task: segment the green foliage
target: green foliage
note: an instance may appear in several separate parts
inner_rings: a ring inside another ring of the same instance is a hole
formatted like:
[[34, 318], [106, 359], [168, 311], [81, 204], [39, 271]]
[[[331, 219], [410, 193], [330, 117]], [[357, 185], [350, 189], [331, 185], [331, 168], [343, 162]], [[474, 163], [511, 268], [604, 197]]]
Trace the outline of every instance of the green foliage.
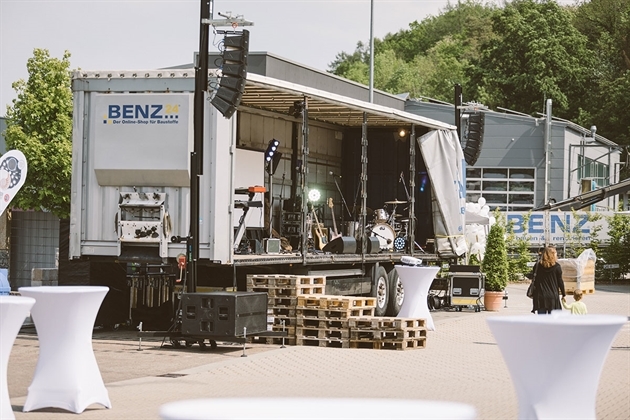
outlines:
[[598, 255], [605, 260], [606, 264], [619, 264], [619, 268], [610, 270], [611, 272], [606, 271], [601, 277], [606, 278], [610, 277], [616, 279], [623, 278], [626, 274], [630, 273], [630, 260], [629, 256], [630, 242], [630, 215], [622, 214], [617, 213], [613, 216], [607, 218], [609, 227], [608, 234], [610, 241], [607, 247], [602, 247]]
[[482, 45], [483, 53], [471, 69], [471, 77], [475, 83], [474, 89], [485, 88], [486, 96], [483, 100], [485, 104], [493, 107], [500, 106], [532, 114], [543, 109], [546, 99], [553, 99], [554, 114], [567, 118], [577, 115], [577, 104], [569, 98], [577, 99], [582, 97], [590, 81], [588, 70], [592, 64], [594, 56], [586, 49], [586, 38], [571, 23], [572, 15], [554, 1], [515, 0], [496, 12], [492, 18], [493, 38]]
[[495, 211], [495, 217], [497, 221], [491, 226], [486, 242], [485, 254], [480, 268], [485, 275], [485, 291], [503, 291], [507, 285], [508, 281], [508, 271], [509, 267], [505, 237], [506, 234], [504, 217], [497, 211]]
[[[577, 258], [585, 249], [592, 248], [596, 253], [601, 242], [596, 238], [603, 227], [596, 225], [591, 228], [590, 235], [590, 239], [588, 245], [585, 245], [584, 235], [581, 228], [577, 225], [570, 227], [565, 225], [564, 232], [565, 243], [564, 246], [564, 258]], [[589, 211], [585, 211], [587, 222], [596, 222], [602, 219], [602, 215]], [[580, 220], [582, 212], [578, 212], [572, 209], [572, 220], [576, 221]]]
[[[626, 116], [630, 105], [630, 10], [629, 0], [601, 0], [579, 1], [575, 6], [563, 6], [552, 0], [515, 0], [499, 6], [475, 0], [467, 0], [449, 4], [437, 15], [410, 23], [408, 29], [375, 40], [375, 88], [395, 94], [408, 92], [412, 98], [429, 97], [452, 103], [454, 83], [462, 84], [464, 101], [479, 101], [492, 108], [498, 106], [532, 114], [544, 110], [545, 99], [553, 99], [553, 115], [573, 121], [585, 127], [596, 124], [601, 135], [621, 145], [630, 145], [630, 119]], [[360, 42], [354, 54], [340, 53], [330, 67], [332, 73], [365, 84], [369, 83], [369, 47]], [[622, 168], [622, 179], [630, 176], [630, 164]]]
[[[451, 101], [453, 97], [453, 85], [458, 83], [464, 86], [468, 84], [467, 69], [472, 58], [478, 57], [481, 41], [487, 39], [491, 33], [490, 17], [493, 7], [482, 5], [480, 1], [469, 0], [453, 5], [449, 4], [442, 15], [428, 18], [419, 23], [415, 21], [410, 24], [410, 29], [387, 35], [383, 40], [375, 39], [374, 76], [374, 88], [394, 94], [409, 93], [411, 97], [425, 96], [445, 101]], [[354, 54], [342, 53], [338, 54], [335, 61], [329, 65], [330, 71], [337, 75], [365, 84], [369, 84], [369, 47], [359, 41]]]
[[477, 265], [477, 266], [481, 265], [478, 255], [473, 253], [474, 254], [471, 254], [469, 258], [468, 265]]
[[35, 49], [32, 57], [27, 61], [28, 81], [21, 79], [13, 83], [13, 87], [17, 93], [17, 99], [13, 99], [13, 105], [7, 107], [7, 128], [5, 135], [8, 150], [17, 149], [25, 155], [28, 163], [28, 174], [24, 185], [13, 201], [13, 205], [22, 209], [41, 209], [50, 211], [61, 218], [68, 217], [70, 208], [70, 193], [72, 138], [72, 100], [69, 52], [65, 52], [62, 59], [51, 58], [48, 51], [44, 49]]
[[[517, 236], [514, 230], [514, 221], [510, 220], [507, 224], [506, 229], [506, 244], [509, 257], [508, 262], [508, 273], [509, 281], [519, 281], [524, 280], [525, 276], [532, 271], [528, 264], [531, 260], [529, 249], [530, 236], [527, 234]], [[530, 212], [523, 216], [523, 226], [527, 225], [531, 216], [531, 212]]]

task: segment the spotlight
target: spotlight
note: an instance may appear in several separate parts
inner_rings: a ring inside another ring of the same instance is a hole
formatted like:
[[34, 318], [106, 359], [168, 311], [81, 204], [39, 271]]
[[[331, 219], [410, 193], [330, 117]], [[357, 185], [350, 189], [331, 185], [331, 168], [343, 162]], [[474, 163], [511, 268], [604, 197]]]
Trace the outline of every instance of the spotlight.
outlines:
[[403, 128], [400, 128], [398, 132], [398, 136], [401, 138], [403, 138], [407, 135], [407, 131]]
[[270, 174], [274, 174], [279, 163], [282, 153], [278, 152], [277, 150], [279, 146], [279, 141], [273, 138], [268, 144], [268, 146], [265, 152], [265, 157], [266, 171]]
[[321, 194], [319, 190], [315, 189], [311, 189], [308, 194], [308, 197], [309, 201], [313, 202], [317, 202], [321, 197]]

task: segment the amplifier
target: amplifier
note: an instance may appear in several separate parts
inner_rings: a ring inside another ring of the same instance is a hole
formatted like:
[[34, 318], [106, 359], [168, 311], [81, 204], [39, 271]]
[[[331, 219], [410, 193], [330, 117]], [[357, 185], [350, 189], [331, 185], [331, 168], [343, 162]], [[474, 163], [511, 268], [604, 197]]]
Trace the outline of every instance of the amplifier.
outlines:
[[267, 331], [267, 292], [211, 292], [209, 293], [188, 293], [182, 294], [182, 334], [191, 336], [224, 338], [235, 337], [243, 337], [245, 327], [248, 335]]

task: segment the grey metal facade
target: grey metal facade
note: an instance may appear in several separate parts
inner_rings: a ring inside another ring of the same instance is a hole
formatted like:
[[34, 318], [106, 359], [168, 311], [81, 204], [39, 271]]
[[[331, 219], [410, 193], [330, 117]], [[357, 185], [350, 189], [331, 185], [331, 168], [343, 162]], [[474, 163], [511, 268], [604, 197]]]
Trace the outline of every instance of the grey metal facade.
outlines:
[[[480, 155], [473, 168], [534, 168], [536, 172], [535, 206], [545, 204], [545, 117], [537, 118], [521, 114], [483, 110], [485, 117], [483, 143]], [[616, 144], [598, 135], [593, 140], [589, 130], [568, 121], [553, 119], [551, 123], [551, 142], [549, 157], [549, 184], [547, 201], [552, 200], [559, 201], [582, 193], [578, 170], [578, 155], [582, 155], [594, 161], [600, 162], [609, 168], [609, 172], [606, 176], [608, 184], [619, 182], [618, 168], [620, 152]], [[455, 118], [454, 106], [450, 104], [428, 102], [417, 100], [407, 100], [405, 111], [452, 124]], [[619, 197], [611, 197], [597, 204], [598, 209], [616, 209]]]

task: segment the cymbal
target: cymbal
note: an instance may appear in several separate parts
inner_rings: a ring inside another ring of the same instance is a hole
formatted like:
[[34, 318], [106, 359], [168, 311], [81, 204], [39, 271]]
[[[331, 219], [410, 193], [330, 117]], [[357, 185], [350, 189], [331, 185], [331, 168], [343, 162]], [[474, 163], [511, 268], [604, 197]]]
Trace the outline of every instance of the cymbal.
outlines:
[[406, 201], [401, 201], [395, 200], [393, 201], [386, 201], [385, 204], [405, 204], [408, 202]]

